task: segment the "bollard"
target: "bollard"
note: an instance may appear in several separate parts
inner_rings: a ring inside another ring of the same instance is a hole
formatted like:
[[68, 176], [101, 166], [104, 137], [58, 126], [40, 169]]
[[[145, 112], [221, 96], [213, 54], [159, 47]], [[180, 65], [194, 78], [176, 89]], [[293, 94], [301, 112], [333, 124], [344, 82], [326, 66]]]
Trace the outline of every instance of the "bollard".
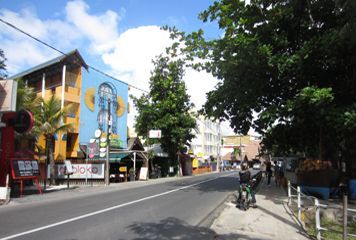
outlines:
[[347, 238], [348, 233], [347, 232], [347, 217], [348, 201], [348, 197], [346, 193], [347, 192], [344, 192], [343, 197], [343, 240], [346, 240]]
[[321, 240], [321, 235], [320, 218], [320, 208], [318, 199], [315, 198], [315, 216], [316, 230], [316, 234], [317, 240]]
[[292, 199], [291, 192], [291, 184], [289, 180], [288, 183], [288, 204], [290, 207], [291, 203], [291, 197]]
[[301, 195], [300, 188], [298, 185], [297, 190], [297, 198], [298, 214], [298, 219], [301, 223]]

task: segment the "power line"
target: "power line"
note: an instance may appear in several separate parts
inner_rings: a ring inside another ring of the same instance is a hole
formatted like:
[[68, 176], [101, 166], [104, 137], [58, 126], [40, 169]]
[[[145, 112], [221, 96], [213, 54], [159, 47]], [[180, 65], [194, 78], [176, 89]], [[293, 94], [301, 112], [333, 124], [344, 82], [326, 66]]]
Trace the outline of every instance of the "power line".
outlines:
[[[12, 24], [0, 18], [0, 21], [12, 28], [31, 38], [36, 41], [42, 44], [63, 55], [68, 56], [67, 54], [62, 51], [43, 41], [26, 32]], [[100, 70], [95, 67], [88, 65], [87, 65], [88, 67], [97, 72], [103, 75], [112, 79], [128, 85], [128, 86], [136, 89], [146, 93], [150, 93], [148, 91], [138, 87], [134, 86], [123, 81]]]

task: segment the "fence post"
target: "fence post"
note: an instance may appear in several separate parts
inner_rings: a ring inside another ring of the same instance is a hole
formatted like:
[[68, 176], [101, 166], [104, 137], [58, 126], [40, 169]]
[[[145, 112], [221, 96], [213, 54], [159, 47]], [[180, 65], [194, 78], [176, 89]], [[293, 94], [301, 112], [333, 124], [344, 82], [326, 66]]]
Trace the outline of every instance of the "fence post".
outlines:
[[298, 214], [298, 219], [301, 223], [301, 197], [300, 186], [297, 186], [297, 198]]
[[291, 192], [291, 184], [289, 180], [288, 183], [288, 204], [290, 207], [291, 203], [291, 197], [292, 199]]
[[348, 210], [347, 212], [348, 206], [348, 198], [347, 194], [344, 193], [343, 196], [343, 240], [346, 240], [347, 238], [348, 233], [347, 232], [347, 220], [348, 222], [347, 216]]
[[321, 234], [320, 217], [320, 207], [319, 202], [317, 198], [315, 198], [315, 216], [316, 230], [316, 234], [317, 240], [321, 240]]

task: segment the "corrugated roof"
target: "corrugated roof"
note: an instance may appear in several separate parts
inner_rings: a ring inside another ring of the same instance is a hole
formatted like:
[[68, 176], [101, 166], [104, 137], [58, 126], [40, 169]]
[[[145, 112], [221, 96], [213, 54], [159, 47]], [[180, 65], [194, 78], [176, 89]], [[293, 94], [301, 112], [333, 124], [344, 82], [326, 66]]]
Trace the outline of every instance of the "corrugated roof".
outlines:
[[35, 72], [51, 66], [61, 62], [65, 62], [65, 61], [70, 59], [71, 57], [75, 57], [76, 60], [78, 60], [80, 65], [87, 69], [88, 69], [88, 65], [87, 65], [77, 49], [74, 50], [64, 55], [61, 55], [53, 59], [41, 64], [22, 72], [11, 77], [11, 79], [15, 79], [20, 78], [27, 75], [31, 74]]

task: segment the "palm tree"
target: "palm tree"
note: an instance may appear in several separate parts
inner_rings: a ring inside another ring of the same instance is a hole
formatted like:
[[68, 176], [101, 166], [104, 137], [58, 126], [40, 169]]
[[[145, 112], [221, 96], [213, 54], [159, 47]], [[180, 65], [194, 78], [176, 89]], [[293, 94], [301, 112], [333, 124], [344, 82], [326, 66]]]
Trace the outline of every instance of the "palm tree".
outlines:
[[[19, 79], [15, 79], [17, 82], [17, 90], [16, 107], [16, 111], [25, 110], [29, 111], [35, 116], [37, 115], [40, 109], [39, 110], [40, 102], [40, 98], [36, 97], [36, 94], [33, 87], [28, 87], [26, 83], [20, 78]], [[31, 145], [35, 142], [34, 140], [36, 136], [41, 134], [32, 129], [30, 132], [26, 133], [15, 133], [16, 143], [15, 148], [24, 150], [21, 148], [23, 147], [22, 143], [26, 143], [27, 147], [29, 147], [27, 143], [31, 143]], [[30, 149], [28, 150], [32, 150], [34, 149]]]
[[39, 103], [39, 98], [36, 98], [36, 93], [34, 92], [34, 88], [30, 87], [28, 87], [24, 81], [20, 78], [16, 80], [18, 85], [17, 86], [16, 111], [17, 110], [18, 111], [23, 109], [31, 111], [34, 114], [36, 114], [36, 110], [38, 110]]
[[47, 100], [41, 99], [41, 110], [35, 117], [35, 129], [42, 133], [45, 137], [45, 141], [46, 159], [45, 170], [46, 174], [45, 181], [44, 185], [46, 186], [47, 171], [48, 159], [50, 166], [50, 184], [53, 185], [55, 184], [55, 176], [54, 147], [54, 143], [55, 135], [62, 131], [66, 131], [72, 128], [72, 124], [64, 124], [63, 119], [70, 110], [72, 106], [71, 104], [64, 106], [66, 107], [61, 108], [61, 101], [53, 95]]

